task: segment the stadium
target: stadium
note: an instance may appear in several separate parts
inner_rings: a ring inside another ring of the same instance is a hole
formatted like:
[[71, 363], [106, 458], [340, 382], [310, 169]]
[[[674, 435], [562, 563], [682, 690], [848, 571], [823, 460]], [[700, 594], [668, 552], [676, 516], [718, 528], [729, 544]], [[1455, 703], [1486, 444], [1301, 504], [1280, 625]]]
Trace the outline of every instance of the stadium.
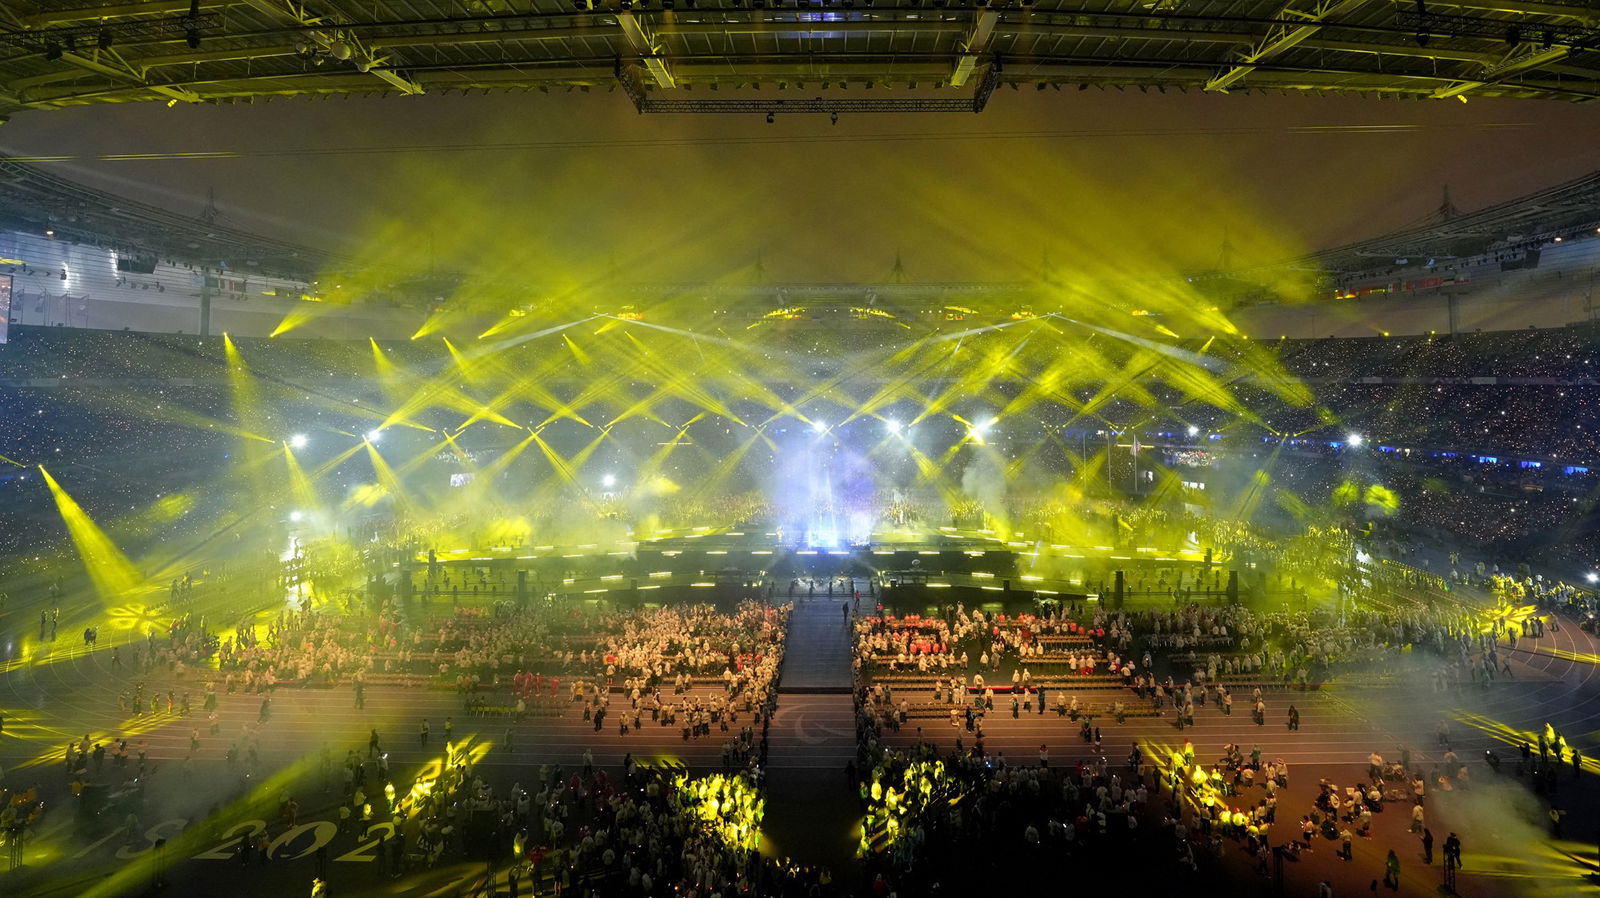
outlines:
[[1587, 104], [1600, 97], [1600, 14], [1581, 3], [1190, 0], [627, 0], [329, 3], [0, 3], [0, 842], [0, 894], [26, 896], [921, 896], [1113, 889], [1156, 895], [1587, 895], [1599, 884], [1600, 406], [1600, 168]]

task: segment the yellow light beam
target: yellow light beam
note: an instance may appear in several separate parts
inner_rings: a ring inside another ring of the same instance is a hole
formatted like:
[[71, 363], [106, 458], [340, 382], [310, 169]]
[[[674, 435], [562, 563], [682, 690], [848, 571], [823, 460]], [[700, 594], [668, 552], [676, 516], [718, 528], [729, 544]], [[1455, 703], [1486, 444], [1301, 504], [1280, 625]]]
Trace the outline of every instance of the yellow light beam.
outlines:
[[75, 547], [99, 596], [108, 607], [124, 600], [138, 589], [143, 579], [133, 564], [47, 470], [41, 465], [39, 469], [51, 493]]

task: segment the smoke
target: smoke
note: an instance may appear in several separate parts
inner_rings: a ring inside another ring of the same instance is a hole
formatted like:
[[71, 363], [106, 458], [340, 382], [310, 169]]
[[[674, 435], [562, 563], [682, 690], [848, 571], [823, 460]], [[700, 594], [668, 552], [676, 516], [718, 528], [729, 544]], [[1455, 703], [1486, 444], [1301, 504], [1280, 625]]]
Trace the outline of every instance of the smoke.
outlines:
[[963, 493], [981, 507], [984, 512], [994, 517], [1003, 517], [1006, 509], [1006, 475], [1004, 463], [994, 451], [979, 446], [973, 457], [963, 472], [961, 481]]

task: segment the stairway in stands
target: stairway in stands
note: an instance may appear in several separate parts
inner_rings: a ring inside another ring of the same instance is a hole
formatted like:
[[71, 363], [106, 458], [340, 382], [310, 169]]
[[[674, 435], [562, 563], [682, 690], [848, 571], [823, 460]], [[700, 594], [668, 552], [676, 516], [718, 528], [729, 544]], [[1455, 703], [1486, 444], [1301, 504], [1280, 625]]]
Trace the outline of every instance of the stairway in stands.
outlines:
[[854, 873], [853, 857], [860, 814], [853, 785], [846, 780], [845, 765], [855, 758], [856, 749], [852, 687], [852, 630], [842, 611], [846, 598], [799, 598], [790, 619], [777, 708], [768, 737], [767, 794], [763, 852], [804, 863], [831, 867], [837, 882]]

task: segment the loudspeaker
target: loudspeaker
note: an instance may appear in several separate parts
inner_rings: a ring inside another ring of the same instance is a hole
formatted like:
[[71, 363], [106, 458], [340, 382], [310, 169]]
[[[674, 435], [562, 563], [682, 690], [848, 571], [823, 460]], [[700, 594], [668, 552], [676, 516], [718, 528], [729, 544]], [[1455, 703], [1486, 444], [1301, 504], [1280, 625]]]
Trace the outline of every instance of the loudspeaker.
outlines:
[[1239, 580], [1238, 571], [1230, 569], [1229, 573], [1226, 593], [1228, 600], [1232, 603], [1237, 604], [1239, 600]]

